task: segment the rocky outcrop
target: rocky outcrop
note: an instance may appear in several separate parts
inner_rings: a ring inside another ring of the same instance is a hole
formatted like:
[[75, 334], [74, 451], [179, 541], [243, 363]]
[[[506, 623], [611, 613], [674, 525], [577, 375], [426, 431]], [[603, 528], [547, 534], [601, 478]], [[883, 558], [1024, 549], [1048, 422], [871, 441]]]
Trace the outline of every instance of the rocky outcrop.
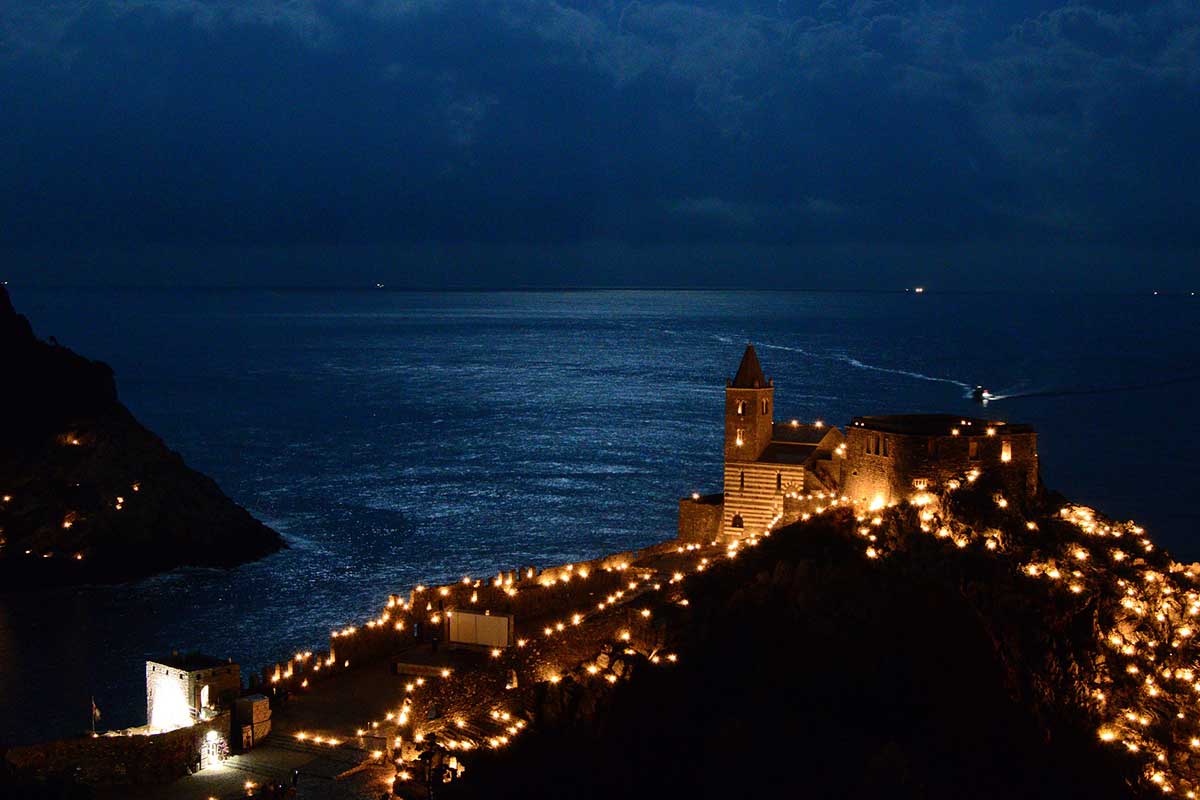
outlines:
[[[461, 796], [519, 797], [735, 797], [758, 796], [974, 798], [1159, 796], [1162, 787], [1142, 763], [1176, 765], [1180, 754], [1167, 751], [1160, 763], [1148, 740], [1134, 753], [1106, 739], [1106, 724], [1133, 703], [1106, 677], [1104, 643], [1111, 620], [1101, 597], [1107, 578], [1089, 574], [1079, 578], [1064, 565], [1056, 592], [1029, 576], [1030, 559], [1045, 563], [1045, 551], [1074, 553], [1080, 532], [1063, 520], [1056, 502], [1034, 509], [999, 504], [996, 490], [982, 480], [925, 508], [898, 507], [856, 519], [852, 510], [834, 510], [771, 535], [683, 583], [688, 602], [655, 607], [653, 616], [680, 662], [668, 667], [636, 657], [632, 678], [615, 684], [567, 678], [545, 689], [528, 716], [530, 732], [502, 754], [484, 753], [471, 763]], [[1182, 797], [1188, 787], [1177, 774], [1167, 778]], [[1161, 709], [1154, 717], [1173, 722], [1174, 712]], [[1132, 745], [1135, 733], [1118, 732]]]
[[106, 364], [85, 358], [51, 340], [47, 343], [36, 338], [28, 321], [14, 310], [5, 288], [0, 287], [0, 371], [4, 376], [0, 408], [0, 591], [58, 583], [123, 581], [182, 565], [232, 566], [273, 552], [284, 546], [280, 537], [228, 498], [212, 480], [191, 469], [155, 435], [141, 425], [119, 401], [112, 371]]

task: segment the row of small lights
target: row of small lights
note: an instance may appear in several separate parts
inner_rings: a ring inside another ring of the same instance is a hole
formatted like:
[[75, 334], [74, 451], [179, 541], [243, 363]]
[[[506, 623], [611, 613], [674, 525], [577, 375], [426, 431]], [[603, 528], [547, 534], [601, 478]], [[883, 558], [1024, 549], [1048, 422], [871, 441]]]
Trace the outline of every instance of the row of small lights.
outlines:
[[[630, 580], [625, 589], [616, 590], [596, 605], [596, 613], [632, 599], [625, 594], [640, 589], [661, 590], [662, 582], [652, 583], [648, 573], [639, 580]], [[405, 686], [407, 703], [398, 711], [385, 713], [382, 723], [393, 723], [398, 729], [409, 723], [408, 705], [418, 688], [425, 685], [425, 678], [418, 678]], [[543, 634], [549, 639], [571, 627], [580, 626], [594, 612], [581, 610], [543, 628]], [[591, 572], [588, 568], [565, 565], [559, 577], [539, 584], [546, 587], [567, 583], [572, 577], [587, 578]], [[341, 745], [342, 739], [300, 732], [295, 735], [298, 740], [331, 746]], [[750, 537], [746, 542], [729, 544], [724, 555], [728, 558], [735, 558], [740, 547], [757, 545], [758, 537]], [[678, 655], [651, 653], [648, 659], [651, 664], [678, 663]], [[683, 554], [718, 546], [715, 541], [709, 545], [688, 544], [676, 547], [676, 553]], [[468, 739], [450, 740], [449, 749], [469, 749], [479, 745]], [[359, 628], [350, 626], [331, 633], [334, 639], [355, 635]], [[700, 556], [696, 559], [695, 569], [697, 573], [705, 571], [711, 563], [712, 558]], [[390, 620], [386, 610], [381, 616], [366, 623], [367, 628], [384, 625]], [[487, 738], [487, 744], [494, 748], [504, 746], [510, 740], [504, 736]], [[503, 585], [509, 595], [515, 594], [510, 578], [504, 581], [497, 577], [492, 584], [498, 587]], [[626, 561], [603, 568], [607, 571], [622, 572], [630, 567]], [[290, 663], [287, 673], [277, 670], [272, 679], [273, 683], [293, 675]], [[392, 599], [388, 608], [411, 609], [412, 604]], [[675, 584], [685, 579], [683, 572], [675, 571], [666, 583]], [[632, 636], [626, 629], [618, 634], [618, 643], [627, 644]], [[555, 672], [544, 678], [551, 684], [558, 684], [562, 677]], [[302, 663], [312, 656], [311, 652], [298, 653], [294, 661]], [[478, 588], [481, 583], [464, 576], [462, 583]], [[648, 607], [639, 610], [640, 618], [647, 619], [653, 615]], [[593, 663], [584, 668], [587, 674], [594, 675], [600, 671]], [[763, 535], [768, 536], [781, 517], [777, 515]], [[414, 590], [414, 599], [428, 590], [419, 584]], [[459, 730], [466, 725], [466, 719], [460, 716], [454, 722]], [[415, 743], [424, 741], [424, 734], [417, 731], [412, 737]], [[504, 654], [499, 648], [491, 650], [491, 657], [498, 659]], [[517, 649], [525, 647], [529, 641], [523, 638], [516, 641]], [[438, 588], [440, 596], [449, 596], [449, 586]], [[603, 677], [610, 683], [615, 683], [618, 677], [611, 673]], [[434, 612], [429, 620], [436, 624], [440, 621], [440, 614]], [[382, 722], [372, 720], [370, 730], [377, 730]], [[441, 678], [450, 678], [451, 670], [442, 670]], [[359, 737], [366, 735], [368, 729], [361, 728], [356, 732]], [[403, 623], [399, 620], [394, 626], [396, 630], [403, 630]], [[677, 601], [680, 606], [688, 606], [687, 598]], [[380, 758], [383, 751], [374, 751], [371, 757]], [[322, 662], [318, 659], [313, 670], [319, 670]], [[517, 729], [524, 728], [524, 721], [517, 721]], [[331, 656], [323, 662], [327, 665], [334, 663]], [[397, 774], [403, 779], [408, 774], [403, 772]], [[472, 594], [472, 603], [477, 599], [477, 593]], [[427, 603], [426, 610], [431, 611], [432, 605]], [[307, 686], [307, 678], [301, 685]], [[633, 652], [629, 647], [625, 653]], [[532, 577], [531, 570], [526, 577]]]

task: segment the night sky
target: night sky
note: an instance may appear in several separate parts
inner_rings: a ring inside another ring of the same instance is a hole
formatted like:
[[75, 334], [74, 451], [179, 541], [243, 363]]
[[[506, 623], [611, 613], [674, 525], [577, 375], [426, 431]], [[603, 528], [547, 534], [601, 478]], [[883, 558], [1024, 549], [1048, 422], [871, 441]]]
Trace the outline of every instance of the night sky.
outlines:
[[1018, 0], [966, 3], [779, 0], [619, 3], [533, 0], [0, 0], [0, 261], [0, 277], [25, 283], [352, 284], [379, 281], [403, 286], [698, 286], [890, 288], [919, 282], [966, 289], [1055, 288], [1200, 289], [1200, 28], [1200, 5], [1192, 0], [1153, 2]]

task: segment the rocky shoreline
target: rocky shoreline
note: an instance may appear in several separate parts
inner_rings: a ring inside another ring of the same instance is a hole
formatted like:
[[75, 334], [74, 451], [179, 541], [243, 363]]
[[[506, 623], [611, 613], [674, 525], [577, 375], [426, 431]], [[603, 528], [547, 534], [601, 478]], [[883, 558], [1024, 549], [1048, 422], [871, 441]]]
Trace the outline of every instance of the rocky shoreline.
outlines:
[[0, 400], [0, 592], [57, 585], [122, 582], [183, 565], [229, 567], [265, 556], [285, 546], [281, 537], [227, 497], [211, 479], [189, 468], [161, 439], [141, 425], [119, 401], [112, 371], [106, 364], [85, 358], [52, 340], [44, 342], [35, 336], [27, 319], [15, 312], [6, 290], [0, 286], [0, 352], [4, 352], [4, 387]]

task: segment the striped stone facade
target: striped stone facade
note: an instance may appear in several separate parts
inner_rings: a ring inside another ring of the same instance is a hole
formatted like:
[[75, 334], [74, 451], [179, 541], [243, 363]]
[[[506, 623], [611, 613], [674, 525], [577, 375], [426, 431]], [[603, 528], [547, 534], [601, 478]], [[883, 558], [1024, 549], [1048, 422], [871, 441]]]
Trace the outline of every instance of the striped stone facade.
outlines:
[[783, 514], [785, 494], [803, 491], [806, 471], [802, 465], [778, 464], [763, 462], [727, 462], [724, 469], [725, 497], [723, 519], [723, 530], [726, 536], [758, 535]]

